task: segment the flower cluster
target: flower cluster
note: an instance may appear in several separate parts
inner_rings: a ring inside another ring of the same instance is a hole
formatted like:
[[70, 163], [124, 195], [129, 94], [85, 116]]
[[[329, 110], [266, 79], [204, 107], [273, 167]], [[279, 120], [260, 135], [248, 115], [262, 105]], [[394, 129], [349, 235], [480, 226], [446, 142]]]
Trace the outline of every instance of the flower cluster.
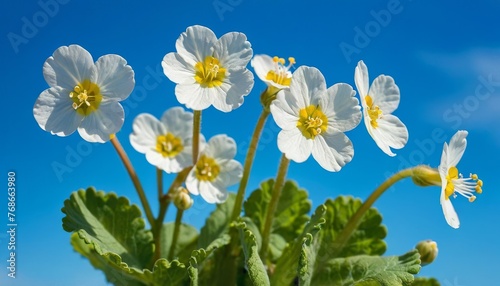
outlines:
[[[354, 69], [354, 80], [359, 98], [352, 86], [346, 83], [336, 83], [328, 87], [324, 76], [316, 67], [300, 66], [295, 69], [296, 59], [290, 56], [286, 65], [286, 59], [261, 54], [253, 57], [253, 51], [244, 33], [230, 32], [219, 38], [208, 28], [201, 26], [191, 26], [177, 38], [176, 51], [165, 54], [162, 63], [164, 74], [176, 84], [175, 95], [178, 101], [198, 113], [212, 105], [220, 111], [229, 112], [241, 106], [254, 85], [254, 76], [247, 68], [249, 61], [257, 76], [268, 86], [263, 93], [264, 109], [281, 129], [277, 137], [277, 146], [287, 159], [300, 163], [312, 156], [323, 169], [337, 173], [354, 158], [354, 145], [344, 133], [356, 128], [362, 119], [370, 136], [386, 155], [395, 156], [392, 149], [402, 149], [408, 141], [408, 130], [401, 120], [393, 114], [400, 102], [400, 91], [393, 78], [385, 75], [378, 75], [370, 85], [367, 65], [361, 60]], [[59, 136], [68, 136], [77, 129], [82, 138], [90, 142], [105, 142], [113, 138], [123, 125], [125, 113], [119, 102], [127, 98], [134, 88], [134, 72], [124, 59], [117, 55], [104, 55], [94, 62], [89, 52], [77, 45], [59, 47], [44, 63], [43, 74], [49, 87], [40, 94], [33, 109], [34, 117], [42, 129]], [[134, 120], [130, 142], [135, 150], [145, 155], [148, 162], [166, 173], [186, 173], [182, 183], [191, 194], [200, 196], [209, 203], [221, 203], [227, 199], [227, 188], [241, 181], [243, 166], [234, 159], [236, 155], [236, 142], [226, 135], [215, 135], [207, 143], [196, 127], [196, 116], [180, 107], [174, 107], [165, 111], [160, 120], [147, 113], [140, 114]], [[483, 183], [475, 173], [466, 178], [459, 173], [456, 166], [465, 150], [467, 131], [458, 131], [447, 146], [445, 142], [437, 180], [434, 175], [419, 175], [414, 180], [431, 185], [441, 184], [441, 203], [447, 223], [455, 228], [459, 228], [459, 221], [450, 199], [458, 193], [472, 201], [476, 198], [474, 193], [481, 193]], [[183, 209], [193, 204], [184, 191], [176, 193], [177, 202]]]

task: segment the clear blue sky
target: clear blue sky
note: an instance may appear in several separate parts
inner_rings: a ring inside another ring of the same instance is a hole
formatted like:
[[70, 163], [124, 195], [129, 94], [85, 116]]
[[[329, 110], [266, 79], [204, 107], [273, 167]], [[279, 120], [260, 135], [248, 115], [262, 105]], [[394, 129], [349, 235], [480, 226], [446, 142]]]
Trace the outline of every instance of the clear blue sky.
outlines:
[[[439, 203], [439, 187], [420, 188], [407, 181], [398, 184], [375, 203], [389, 229], [387, 255], [402, 254], [424, 239], [433, 239], [439, 243], [439, 257], [433, 264], [422, 269], [421, 275], [437, 277], [444, 286], [491, 285], [497, 276], [492, 270], [498, 267], [499, 248], [494, 246], [498, 241], [499, 201], [500, 101], [500, 39], [498, 35], [500, 3], [494, 0], [456, 3], [425, 0], [343, 1], [266, 1], [257, 0], [171, 1], [143, 4], [138, 1], [106, 1], [43, 0], [39, 1], [5, 1], [0, 12], [0, 61], [4, 69], [0, 78], [4, 108], [0, 115], [2, 124], [1, 177], [6, 183], [8, 170], [17, 172], [18, 267], [16, 280], [6, 278], [6, 194], [0, 195], [0, 285], [106, 285], [104, 276], [71, 249], [68, 234], [61, 227], [63, 201], [75, 190], [89, 186], [127, 196], [135, 203], [139, 202], [126, 173], [111, 145], [88, 144], [76, 134], [63, 138], [52, 136], [39, 128], [33, 117], [32, 108], [37, 97], [47, 86], [42, 74], [42, 63], [61, 45], [80, 44], [97, 59], [101, 55], [115, 53], [124, 57], [136, 72], [136, 90], [124, 103], [126, 110], [125, 124], [118, 136], [130, 156], [151, 199], [155, 196], [155, 173], [143, 155], [135, 152], [128, 141], [133, 119], [138, 113], [147, 112], [159, 117], [166, 108], [179, 105], [174, 96], [174, 85], [161, 73], [160, 62], [165, 54], [175, 50], [175, 40], [188, 26], [198, 24], [209, 26], [218, 36], [231, 31], [245, 32], [255, 52], [285, 57], [294, 56], [298, 65], [316, 66], [325, 75], [328, 86], [344, 81], [354, 86], [354, 69], [358, 60], [365, 60], [372, 78], [382, 73], [393, 76], [401, 91], [401, 105], [395, 113], [408, 126], [410, 137], [407, 146], [392, 159], [378, 149], [363, 125], [347, 133], [354, 145], [355, 157], [339, 174], [326, 172], [312, 159], [300, 165], [292, 163], [288, 175], [309, 191], [315, 206], [341, 193], [364, 198], [394, 170], [421, 163], [437, 167], [443, 144], [459, 129], [469, 130], [468, 147], [459, 168], [462, 173], [477, 172], [485, 183], [483, 194], [472, 204], [460, 197], [453, 201], [462, 223], [460, 229], [454, 230], [446, 224]], [[243, 162], [245, 146], [260, 112], [259, 95], [265, 85], [258, 81], [242, 107], [226, 115], [212, 108], [203, 113], [203, 133], [208, 138], [224, 132], [234, 138], [241, 147], [236, 159]], [[276, 145], [277, 128], [271, 118], [267, 124], [248, 187], [253, 190], [263, 180], [274, 176], [280, 154]], [[199, 227], [213, 208], [197, 198], [193, 209], [186, 212], [184, 221]], [[52, 166], [59, 163], [66, 165], [70, 171], [57, 175]], [[20, 42], [14, 46], [9, 39], [14, 33]], [[58, 3], [44, 10], [42, 3]]]

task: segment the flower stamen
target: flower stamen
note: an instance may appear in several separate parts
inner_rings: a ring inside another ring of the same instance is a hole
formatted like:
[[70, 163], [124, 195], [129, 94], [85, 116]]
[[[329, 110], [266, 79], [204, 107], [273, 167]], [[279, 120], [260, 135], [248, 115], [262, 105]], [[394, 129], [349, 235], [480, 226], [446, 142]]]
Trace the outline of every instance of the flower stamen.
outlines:
[[176, 137], [176, 136], [169, 132], [166, 134], [157, 136], [157, 138], [156, 151], [162, 155], [163, 157], [167, 157], [172, 158], [178, 155], [184, 148], [181, 137]]
[[226, 69], [220, 65], [219, 59], [211, 56], [207, 56], [203, 62], [197, 62], [195, 65], [195, 80], [203, 87], [210, 87], [208, 88], [216, 87], [222, 85], [224, 79], [226, 75]]
[[296, 62], [294, 57], [288, 57], [289, 64], [285, 67], [285, 58], [273, 57], [274, 66], [274, 70], [269, 71], [266, 76], [266, 80], [270, 80], [277, 84], [285, 86], [289, 86], [291, 82], [292, 76], [291, 72], [289, 71], [293, 66]]
[[327, 130], [328, 124], [328, 120], [325, 114], [324, 114], [319, 106], [311, 105], [299, 111], [299, 119], [297, 123], [297, 126], [304, 136], [308, 139], [314, 139], [316, 136], [321, 134]]
[[365, 96], [365, 100], [367, 107], [367, 112], [370, 118], [370, 123], [373, 128], [377, 128], [378, 124], [377, 120], [381, 118], [383, 114], [382, 110], [380, 110], [379, 106], [375, 105], [374, 107], [372, 98], [369, 94]]
[[470, 174], [470, 177], [464, 178], [462, 174], [459, 173], [457, 167], [450, 167], [446, 176], [445, 199], [449, 199], [450, 196], [456, 197], [456, 193], [468, 198], [469, 202], [475, 202], [476, 197], [473, 193], [481, 194], [482, 192], [483, 181], [479, 179], [477, 174]]
[[216, 161], [212, 158], [205, 155], [201, 155], [201, 156], [198, 160], [195, 167], [195, 175], [198, 180], [203, 181], [213, 181], [218, 177], [220, 170], [220, 168]]
[[72, 107], [73, 109], [82, 115], [86, 116], [98, 109], [99, 105], [102, 100], [102, 96], [99, 88], [95, 83], [90, 82], [90, 80], [84, 80], [84, 81], [75, 86], [73, 90], [69, 93], [69, 97], [73, 100]]

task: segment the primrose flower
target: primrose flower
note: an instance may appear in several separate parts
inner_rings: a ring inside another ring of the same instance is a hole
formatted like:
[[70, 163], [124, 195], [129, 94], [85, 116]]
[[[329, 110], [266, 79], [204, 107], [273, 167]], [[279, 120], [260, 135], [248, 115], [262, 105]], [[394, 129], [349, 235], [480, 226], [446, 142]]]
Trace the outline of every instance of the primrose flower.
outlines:
[[271, 103], [270, 110], [277, 125], [282, 129], [278, 135], [278, 148], [287, 158], [299, 163], [305, 161], [311, 154], [318, 163], [325, 169], [329, 171], [338, 171], [353, 158], [354, 151], [351, 141], [343, 132], [350, 130], [357, 126], [361, 119], [361, 114], [358, 100], [354, 97], [355, 93], [350, 85], [343, 83], [336, 84], [327, 89], [325, 79], [319, 70], [313, 67], [300, 66], [294, 73], [289, 90], [281, 90], [278, 94], [276, 99]]
[[378, 146], [383, 152], [390, 156], [396, 156], [390, 148], [399, 149], [404, 147], [408, 140], [408, 131], [406, 127], [399, 118], [391, 114], [398, 107], [400, 99], [400, 92], [392, 77], [384, 75], [380, 75], [375, 79], [369, 88], [369, 81], [368, 70], [363, 61], [359, 61], [355, 71], [355, 83], [360, 96], [363, 109], [364, 120], [367, 130]]
[[442, 187], [440, 199], [441, 204], [444, 214], [446, 220], [449, 225], [454, 228], [458, 228], [460, 224], [458, 217], [451, 202], [451, 197], [455, 198], [457, 193], [465, 197], [472, 203], [476, 198], [475, 193], [481, 194], [483, 183], [476, 174], [471, 174], [470, 177], [464, 178], [462, 174], [460, 174], [456, 166], [462, 157], [467, 145], [466, 137], [469, 133], [466, 131], [458, 131], [451, 139], [448, 146], [445, 142], [441, 159], [441, 163], [438, 169], [440, 174]]
[[[133, 132], [130, 136], [130, 140], [131, 144], [135, 150], [146, 155], [147, 161], [158, 168], [163, 170], [168, 173], [177, 173], [187, 167], [192, 165], [192, 128], [193, 114], [185, 111], [180, 107], [174, 107], [165, 111], [160, 121], [150, 114], [145, 113], [138, 115], [133, 122]], [[204, 138], [200, 135], [202, 143], [204, 143]]]
[[251, 65], [254, 69], [257, 76], [269, 86], [271, 86], [279, 90], [280, 89], [289, 88], [292, 78], [292, 74], [289, 70], [295, 63], [295, 58], [291, 57], [288, 59], [289, 63], [286, 67], [285, 64], [285, 59], [276, 56], [272, 58], [267, 55], [255, 55], [251, 61]]
[[201, 195], [203, 199], [209, 203], [223, 203], [227, 198], [227, 187], [235, 184], [239, 182], [242, 176], [243, 168], [239, 162], [233, 159], [236, 154], [236, 144], [234, 140], [226, 135], [216, 135], [210, 139], [206, 145], [200, 153], [197, 163], [192, 169], [188, 175], [186, 181], [186, 186], [189, 192], [195, 195]]
[[50, 87], [40, 94], [33, 108], [33, 113], [36, 121], [42, 129], [58, 136], [67, 136], [77, 130], [83, 139], [89, 142], [97, 142], [102, 143], [110, 140], [110, 136], [120, 130], [124, 121], [124, 111], [119, 102], [127, 98], [133, 90], [135, 83], [133, 70], [121, 56], [112, 54], [102, 56], [94, 63], [91, 54], [79, 45], [72, 45], [59, 47], [50, 58], [46, 60], [43, 67], [43, 76]]
[[165, 75], [172, 81], [176, 83], [175, 94], [179, 102], [194, 110], [203, 110], [212, 105], [217, 109], [224, 112], [228, 112], [241, 106], [244, 101], [243, 97], [250, 93], [254, 83], [254, 76], [246, 67], [252, 56], [253, 52], [245, 34], [236, 32], [227, 33], [218, 39], [211, 29], [201, 26], [191, 26], [181, 34], [176, 43], [177, 52], [168, 53], [163, 59], [162, 64]]

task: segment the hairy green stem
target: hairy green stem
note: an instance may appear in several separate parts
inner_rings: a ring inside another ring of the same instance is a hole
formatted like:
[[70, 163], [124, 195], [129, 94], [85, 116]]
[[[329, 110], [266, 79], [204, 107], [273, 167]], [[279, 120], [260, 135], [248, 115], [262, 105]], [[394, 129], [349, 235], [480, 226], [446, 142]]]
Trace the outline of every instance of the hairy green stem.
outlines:
[[235, 201], [232, 214], [230, 221], [234, 221], [240, 215], [241, 211], [246, 188], [249, 178], [250, 173], [254, 159], [260, 137], [264, 126], [270, 112], [263, 110], [258, 120], [252, 136], [252, 137], [247, 153], [244, 164], [243, 174], [240, 182]]
[[178, 237], [180, 232], [180, 228], [183, 214], [184, 211], [181, 209], [177, 209], [177, 213], [176, 216], [174, 229], [173, 236], [170, 249], [169, 251], [168, 260], [170, 260], [171, 261], [174, 257], [175, 247], [177, 243]]
[[192, 139], [193, 139], [192, 151], [192, 155], [193, 165], [195, 165], [198, 159], [199, 149], [199, 142], [201, 127], [201, 111], [199, 110], [194, 110], [193, 123], [193, 135]]
[[333, 253], [330, 254], [331, 257], [335, 257], [340, 254], [343, 249], [351, 236], [357, 228], [360, 222], [364, 215], [371, 207], [378, 198], [388, 189], [394, 184], [400, 180], [409, 177], [413, 175], [413, 168], [409, 168], [398, 172], [389, 178], [373, 191], [373, 192], [349, 220], [346, 225], [342, 231], [337, 237], [333, 244]]
[[272, 190], [271, 199], [268, 206], [262, 236], [262, 247], [260, 252], [260, 256], [264, 263], [266, 264], [265, 260], [267, 255], [270, 237], [271, 230], [275, 212], [279, 201], [290, 161], [286, 157], [283, 153], [280, 163], [275, 183]]
[[153, 223], [155, 222], [154, 217], [144, 191], [137, 175], [126, 153], [115, 135], [113, 135], [110, 140], [112, 144], [116, 150], [126, 169], [133, 183], [139, 197], [145, 213], [147, 219], [152, 228], [155, 224]]

